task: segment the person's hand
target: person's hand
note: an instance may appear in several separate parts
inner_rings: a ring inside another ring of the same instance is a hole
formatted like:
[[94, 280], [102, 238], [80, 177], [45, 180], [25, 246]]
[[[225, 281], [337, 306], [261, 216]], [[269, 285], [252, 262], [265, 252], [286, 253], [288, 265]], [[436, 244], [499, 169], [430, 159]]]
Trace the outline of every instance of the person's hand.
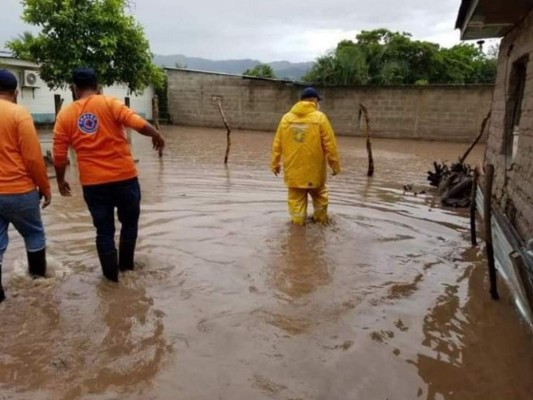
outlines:
[[46, 193], [41, 193], [40, 192], [41, 198], [44, 198], [44, 200], [42, 204], [42, 209], [44, 209], [48, 207], [51, 203], [52, 196], [50, 192]]
[[71, 189], [69, 183], [66, 181], [58, 181], [58, 188], [61, 195], [67, 197], [72, 196]]
[[162, 135], [158, 132], [157, 131], [157, 135], [152, 136], [152, 139], [153, 149], [161, 153], [165, 146], [165, 141]]
[[280, 174], [281, 168], [279, 165], [277, 166], [273, 169], [273, 172], [276, 177], [277, 176]]

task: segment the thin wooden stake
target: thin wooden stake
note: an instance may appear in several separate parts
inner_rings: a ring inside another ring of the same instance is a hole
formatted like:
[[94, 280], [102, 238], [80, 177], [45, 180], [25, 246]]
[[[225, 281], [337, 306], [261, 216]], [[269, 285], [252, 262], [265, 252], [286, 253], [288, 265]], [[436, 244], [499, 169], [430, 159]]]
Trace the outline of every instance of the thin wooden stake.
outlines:
[[[57, 117], [61, 109], [65, 99], [60, 96], [62, 95], [58, 94], [55, 94], [54, 97], [55, 116], [55, 120], [57, 120]], [[72, 165], [76, 164], [76, 156], [74, 150], [70, 145], [68, 149], [69, 156], [67, 159], [67, 163]], [[48, 157], [53, 164], [53, 156]], [[74, 99], [74, 93], [72, 90], [73, 96]]]
[[471, 199], [470, 206], [470, 215], [471, 237], [471, 241], [473, 247], [477, 246], [477, 239], [476, 216], [477, 206], [476, 202], [478, 183], [479, 173], [476, 167], [474, 170], [474, 175], [472, 185]]
[[[126, 128], [126, 134], [127, 142], [130, 148], [132, 155], [134, 155], [133, 148], [132, 137], [131, 130], [130, 128]], [[125, 105], [129, 108], [131, 108], [131, 100], [129, 96], [126, 96], [124, 100]], [[134, 157], [134, 162], [137, 163], [139, 162], [139, 159], [135, 159]]]
[[[159, 104], [158, 97], [156, 94], [152, 99], [152, 114], [154, 125], [157, 131], [160, 131], [159, 114]], [[159, 157], [163, 157], [163, 153], [162, 149], [159, 149]]]
[[374, 173], [374, 162], [373, 158], [371, 141], [370, 132], [370, 120], [368, 114], [367, 108], [362, 104], [360, 104], [359, 109], [359, 124], [361, 124], [361, 120], [363, 116], [365, 121], [366, 145], [368, 156], [368, 167], [367, 176], [372, 177]]
[[484, 202], [484, 218], [485, 234], [486, 248], [488, 263], [490, 286], [490, 294], [494, 300], [498, 300], [499, 298], [497, 287], [497, 280], [495, 264], [492, 230], [492, 193], [494, 174], [494, 167], [491, 163], [486, 166]]
[[55, 94], [54, 96], [55, 114], [56, 118], [62, 107], [64, 100], [61, 96], [60, 94]]
[[484, 132], [486, 128], [486, 126], [491, 117], [491, 111], [489, 111], [487, 115], [483, 121], [481, 127], [480, 132], [473, 142], [469, 147], [467, 150], [459, 160], [459, 164], [463, 164], [470, 153], [482, 137]]
[[224, 161], [224, 165], [228, 163], [229, 154], [231, 146], [231, 139], [230, 135], [231, 133], [231, 129], [224, 113], [220, 99], [217, 99], [217, 105], [225, 126], [227, 130], [227, 144]]
[[[126, 130], [127, 141], [131, 148], [132, 142], [131, 132], [129, 128]], [[129, 96], [128, 96], [124, 98], [126, 107], [130, 108], [131, 104], [131, 100]]]

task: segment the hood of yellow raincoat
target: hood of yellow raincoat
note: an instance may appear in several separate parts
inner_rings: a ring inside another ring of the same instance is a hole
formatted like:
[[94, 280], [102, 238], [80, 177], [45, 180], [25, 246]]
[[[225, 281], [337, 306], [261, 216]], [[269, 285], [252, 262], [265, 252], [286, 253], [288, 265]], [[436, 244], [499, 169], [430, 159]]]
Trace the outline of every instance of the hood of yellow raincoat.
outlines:
[[299, 101], [299, 102], [295, 104], [292, 108], [290, 112], [299, 116], [304, 116], [313, 112], [317, 111], [318, 108], [314, 102], [306, 101]]

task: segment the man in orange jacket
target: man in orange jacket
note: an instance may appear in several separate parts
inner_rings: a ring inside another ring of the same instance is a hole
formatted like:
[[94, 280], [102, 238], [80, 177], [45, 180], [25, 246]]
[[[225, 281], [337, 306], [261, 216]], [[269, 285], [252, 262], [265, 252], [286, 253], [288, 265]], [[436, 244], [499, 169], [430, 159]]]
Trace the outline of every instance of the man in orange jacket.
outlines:
[[29, 272], [34, 277], [44, 277], [46, 270], [46, 240], [40, 212], [40, 198], [44, 197], [43, 209], [51, 203], [51, 192], [40, 144], [31, 116], [26, 109], [16, 104], [18, 94], [16, 77], [10, 72], [6, 70], [0, 70], [0, 302], [6, 298], [1, 282], [1, 270], [3, 255], [8, 247], [8, 228], [11, 223], [24, 239], [27, 253]]
[[319, 103], [321, 99], [316, 89], [309, 87], [303, 90], [300, 97], [301, 101], [297, 102], [289, 112], [283, 116], [279, 124], [273, 143], [271, 169], [276, 176], [280, 173], [281, 168], [280, 163], [283, 157], [284, 173], [284, 178], [288, 191], [288, 207], [292, 222], [298, 225], [306, 224], [308, 196], [312, 197], [314, 210], [313, 221], [321, 223], [326, 223], [328, 219], [328, 190], [326, 186], [326, 163], [328, 163], [334, 175], [340, 173], [340, 165], [335, 135], [330, 123], [325, 114], [319, 111]]
[[[115, 98], [99, 94], [97, 78], [93, 70], [88, 68], [78, 68], [73, 73], [73, 87], [77, 100], [62, 110], [58, 115], [54, 131], [54, 162], [59, 190], [62, 196], [71, 196], [70, 184], [65, 180], [68, 147], [72, 146], [76, 152], [80, 179], [83, 189], [83, 195], [95, 225], [97, 251], [104, 276], [111, 281], [118, 282], [118, 271], [134, 270], [134, 255], [137, 237], [141, 195], [137, 172], [123, 127], [130, 127], [145, 136], [151, 137], [154, 149], [158, 151], [164, 148], [164, 139], [154, 127]], [[118, 258], [114, 240], [115, 232], [114, 213], [116, 208], [121, 225]]]

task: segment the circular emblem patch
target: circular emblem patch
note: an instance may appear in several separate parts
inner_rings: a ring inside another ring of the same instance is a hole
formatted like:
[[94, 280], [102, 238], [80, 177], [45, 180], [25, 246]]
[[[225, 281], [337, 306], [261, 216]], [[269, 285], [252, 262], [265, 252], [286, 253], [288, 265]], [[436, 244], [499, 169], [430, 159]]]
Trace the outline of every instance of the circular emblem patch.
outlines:
[[97, 131], [98, 127], [98, 121], [97, 116], [91, 113], [85, 113], [80, 116], [78, 120], [78, 126], [81, 131], [86, 134], [92, 135], [93, 134]]

